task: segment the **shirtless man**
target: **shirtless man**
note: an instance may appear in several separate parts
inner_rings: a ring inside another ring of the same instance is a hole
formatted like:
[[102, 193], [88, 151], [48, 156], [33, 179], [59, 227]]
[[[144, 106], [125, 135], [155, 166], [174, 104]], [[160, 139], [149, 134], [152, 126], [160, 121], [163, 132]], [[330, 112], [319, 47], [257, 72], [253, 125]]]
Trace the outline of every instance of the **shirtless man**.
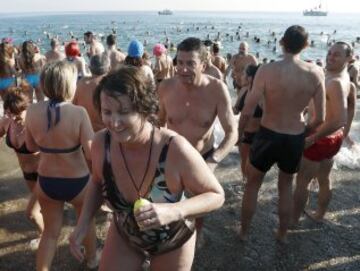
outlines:
[[105, 50], [103, 44], [96, 40], [96, 39], [93, 33], [89, 31], [85, 33], [84, 34], [84, 40], [87, 45], [90, 45], [89, 49], [87, 53], [87, 56], [90, 58], [95, 55], [97, 55], [102, 54]]
[[89, 116], [94, 132], [97, 132], [105, 127], [98, 112], [94, 107], [93, 102], [93, 95], [97, 86], [105, 75], [109, 72], [110, 66], [110, 62], [108, 56], [105, 54], [93, 56], [90, 60], [90, 66], [89, 66], [92, 76], [83, 78], [78, 82], [75, 94], [73, 98], [73, 104], [83, 106], [86, 110]]
[[216, 43], [215, 42], [212, 46], [212, 55], [213, 53], [212, 59], [212, 63], [222, 72], [223, 76], [225, 76], [226, 68], [226, 60], [221, 56], [219, 52], [220, 52], [220, 48], [218, 44]]
[[45, 55], [47, 63], [51, 62], [65, 59], [65, 54], [61, 52], [60, 51], [59, 49], [60, 45], [58, 40], [56, 39], [51, 39], [50, 44], [51, 48]]
[[[240, 236], [242, 240], [246, 239], [251, 221], [256, 208], [258, 192], [267, 171], [277, 162], [279, 170], [278, 183], [279, 195], [278, 210], [280, 223], [277, 235], [279, 241], [285, 242], [292, 209], [292, 185], [293, 175], [297, 172], [305, 142], [305, 130], [311, 131], [322, 123], [325, 118], [325, 98], [324, 75], [322, 69], [315, 65], [300, 60], [300, 53], [308, 44], [308, 34], [303, 27], [294, 25], [288, 28], [280, 42], [283, 48], [284, 54], [283, 60], [263, 65], [259, 69], [255, 77], [252, 90], [248, 96], [239, 121], [239, 138], [243, 135], [244, 128], [251, 117], [259, 101], [263, 98], [263, 114], [260, 128], [251, 146], [247, 168], [248, 179], [246, 185], [242, 204]], [[303, 112], [312, 98], [314, 102], [315, 116], [306, 128]]]
[[[293, 223], [297, 224], [306, 204], [308, 193], [307, 187], [311, 180], [316, 177], [319, 183], [318, 208], [315, 213], [309, 213], [309, 216], [317, 221], [321, 221], [324, 217], [332, 195], [329, 176], [333, 165], [333, 158], [337, 153], [341, 147], [344, 136], [344, 127], [347, 126], [349, 131], [350, 125], [345, 125], [353, 120], [347, 120], [348, 103], [347, 101], [351, 88], [350, 78], [347, 72], [347, 64], [351, 61], [353, 52], [352, 48], [349, 44], [342, 42], [336, 42], [329, 50], [326, 59], [326, 78], [325, 82], [326, 88], [326, 117], [325, 122], [321, 125], [310, 135], [306, 139], [306, 148], [304, 152], [300, 170], [297, 176], [296, 187], [294, 194], [294, 200]], [[312, 107], [310, 106], [309, 110], [310, 118], [312, 115]], [[352, 108], [354, 107], [354, 102]]]
[[107, 52], [108, 55], [110, 60], [110, 70], [112, 71], [117, 69], [124, 61], [126, 56], [125, 55], [125, 54], [120, 51], [116, 48], [116, 36], [112, 34], [108, 35], [106, 41], [108, 47], [106, 52]]
[[[173, 130], [184, 136], [203, 156], [210, 168], [215, 169], [216, 165], [227, 155], [236, 142], [237, 138], [237, 133], [236, 124], [232, 110], [230, 97], [226, 85], [221, 81], [213, 77], [203, 74], [207, 53], [206, 49], [199, 39], [195, 38], [187, 38], [178, 45], [177, 52], [177, 73], [175, 77], [163, 81], [159, 86], [160, 111], [159, 113], [160, 125], [166, 124], [168, 128]], [[225, 132], [225, 137], [217, 149], [214, 149], [214, 122], [217, 115]]]
[[241, 85], [237, 85], [237, 83], [235, 83], [235, 77], [237, 77], [241, 78], [244, 69], [250, 64], [256, 65], [259, 63], [258, 62], [255, 56], [251, 54], [249, 54], [249, 46], [247, 42], [241, 42], [239, 46], [239, 53], [232, 56], [228, 68], [226, 69], [225, 78], [229, 73], [231, 69], [232, 71], [232, 77], [234, 80], [234, 87], [238, 89], [241, 89]]

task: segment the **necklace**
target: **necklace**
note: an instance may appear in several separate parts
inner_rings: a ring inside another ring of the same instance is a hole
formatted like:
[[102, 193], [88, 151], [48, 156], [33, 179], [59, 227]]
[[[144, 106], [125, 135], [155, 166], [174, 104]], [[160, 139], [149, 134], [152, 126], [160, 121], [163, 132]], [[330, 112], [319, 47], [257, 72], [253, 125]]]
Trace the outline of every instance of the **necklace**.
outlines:
[[137, 186], [133, 176], [130, 171], [129, 168], [127, 161], [122, 148], [122, 144], [120, 142], [119, 144], [120, 150], [124, 163], [126, 169], [132, 183], [138, 195], [139, 200], [141, 197], [140, 192], [145, 180], [149, 167], [151, 158], [153, 142], [154, 135], [154, 131], [155, 129], [153, 125], [152, 129], [151, 134], [149, 154], [148, 157], [145, 170], [139, 187]]

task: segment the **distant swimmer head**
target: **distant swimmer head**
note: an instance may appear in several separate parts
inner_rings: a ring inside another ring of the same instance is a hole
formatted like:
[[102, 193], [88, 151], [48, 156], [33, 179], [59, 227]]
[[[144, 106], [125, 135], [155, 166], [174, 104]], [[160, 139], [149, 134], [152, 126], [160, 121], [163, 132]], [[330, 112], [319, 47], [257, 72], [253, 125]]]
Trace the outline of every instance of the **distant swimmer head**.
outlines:
[[91, 57], [90, 62], [89, 68], [92, 74], [95, 75], [99, 76], [105, 74], [109, 71], [110, 67], [110, 63], [109, 56], [105, 53], [104, 53], [100, 55], [95, 55]]
[[157, 43], [159, 44], [156, 44], [153, 48], [153, 54], [157, 57], [159, 57], [167, 51], [167, 50], [163, 44]]
[[78, 43], [75, 41], [70, 41], [65, 47], [65, 53], [67, 57], [75, 57], [80, 56], [80, 49]]
[[283, 47], [284, 51], [287, 53], [293, 54], [297, 54], [301, 52], [304, 48], [308, 46], [308, 33], [305, 29], [304, 27], [298, 25], [294, 25], [290, 27], [285, 31], [284, 35], [280, 41], [280, 43]]
[[141, 58], [144, 52], [144, 48], [142, 43], [137, 40], [132, 40], [129, 45], [128, 48], [128, 56], [135, 58]]

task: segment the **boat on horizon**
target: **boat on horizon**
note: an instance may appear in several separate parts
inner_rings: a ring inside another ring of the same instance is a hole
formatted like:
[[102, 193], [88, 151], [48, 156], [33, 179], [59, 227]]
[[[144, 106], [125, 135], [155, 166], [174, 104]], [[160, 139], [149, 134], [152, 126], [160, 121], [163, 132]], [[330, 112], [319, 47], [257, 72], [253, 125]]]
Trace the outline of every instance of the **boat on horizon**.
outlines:
[[304, 10], [303, 13], [304, 16], [327, 16], [328, 12], [322, 9], [322, 7], [321, 2], [319, 5], [314, 7], [314, 8], [308, 10]]
[[164, 10], [158, 12], [158, 15], [173, 15], [173, 12], [172, 11], [168, 9], [164, 9]]

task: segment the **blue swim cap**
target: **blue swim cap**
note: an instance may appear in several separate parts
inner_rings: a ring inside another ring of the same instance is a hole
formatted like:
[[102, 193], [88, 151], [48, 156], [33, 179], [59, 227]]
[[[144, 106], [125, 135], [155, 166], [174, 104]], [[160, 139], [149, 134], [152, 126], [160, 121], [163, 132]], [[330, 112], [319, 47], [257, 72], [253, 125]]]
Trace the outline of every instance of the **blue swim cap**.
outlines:
[[141, 58], [144, 52], [144, 48], [142, 44], [137, 40], [132, 40], [129, 45], [128, 50], [128, 56], [133, 57], [137, 57]]

